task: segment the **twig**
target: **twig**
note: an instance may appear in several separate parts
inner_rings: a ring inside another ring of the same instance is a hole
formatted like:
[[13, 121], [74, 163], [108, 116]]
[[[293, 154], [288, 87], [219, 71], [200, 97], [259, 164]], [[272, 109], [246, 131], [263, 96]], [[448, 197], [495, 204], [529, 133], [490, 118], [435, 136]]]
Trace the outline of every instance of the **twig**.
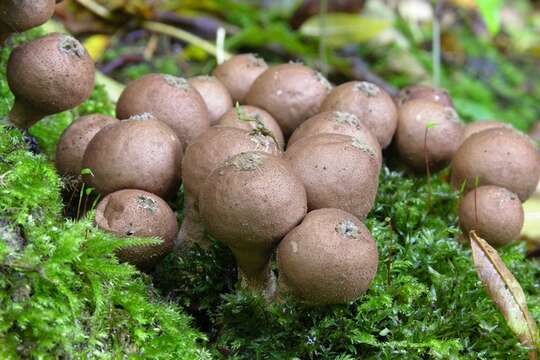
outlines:
[[[168, 25], [161, 23], [149, 21], [142, 22], [142, 27], [150, 31], [159, 33], [170, 36], [201, 48], [213, 56], [217, 56], [218, 52], [216, 46], [209, 42], [199, 37], [181, 29]], [[223, 55], [225, 60], [229, 59], [232, 55], [228, 52], [224, 51]]]
[[105, 7], [101, 5], [93, 0], [76, 0], [79, 4], [85, 7], [92, 12], [102, 18], [106, 20], [112, 20], [113, 18], [113, 14]]
[[216, 45], [217, 51], [216, 60], [218, 65], [223, 63], [225, 60], [225, 52], [224, 48], [225, 44], [226, 31], [225, 28], [221, 27], [217, 29], [216, 36]]
[[440, 87], [441, 62], [441, 48], [440, 19], [443, 6], [444, 0], [436, 0], [434, 8], [433, 24], [432, 25], [433, 29], [432, 30], [432, 56], [433, 78], [433, 87]]
[[320, 69], [323, 75], [327, 76], [328, 70], [326, 54], [326, 21], [328, 9], [328, 0], [320, 0], [319, 25], [320, 30], [319, 45], [319, 55]]

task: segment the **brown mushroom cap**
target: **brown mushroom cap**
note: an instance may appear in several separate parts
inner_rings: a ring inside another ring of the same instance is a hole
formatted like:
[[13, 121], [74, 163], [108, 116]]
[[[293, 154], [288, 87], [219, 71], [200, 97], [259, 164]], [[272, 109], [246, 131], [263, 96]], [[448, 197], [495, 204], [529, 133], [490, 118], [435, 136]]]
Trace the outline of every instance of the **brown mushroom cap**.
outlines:
[[396, 133], [396, 142], [399, 155], [403, 160], [416, 169], [426, 171], [425, 157], [428, 157], [430, 169], [439, 169], [445, 167], [451, 160], [454, 154], [463, 141], [464, 127], [454, 109], [450, 107], [446, 107], [431, 101], [418, 99], [406, 102], [399, 109], [399, 121]]
[[279, 245], [277, 251], [277, 259], [280, 279], [294, 295], [312, 304], [332, 304], [345, 303], [354, 300], [367, 291], [377, 271], [378, 265], [378, 254], [376, 244], [369, 231], [361, 221], [352, 215], [342, 210], [328, 208], [313, 211], [307, 214], [302, 223], [291, 231], [287, 235]]
[[213, 75], [221, 81], [229, 91], [234, 102], [238, 102], [243, 103], [246, 95], [254, 82], [258, 76], [268, 69], [268, 67], [264, 60], [253, 54], [240, 54], [233, 57], [221, 64], [217, 66], [213, 72]]
[[397, 122], [397, 110], [393, 100], [387, 93], [376, 85], [368, 82], [350, 81], [337, 87], [327, 96], [320, 109], [321, 112], [330, 111], [339, 111], [352, 113], [358, 117], [372, 132], [378, 140], [382, 148], [385, 148], [389, 145], [396, 130]]
[[294, 173], [287, 162], [281, 158], [263, 152], [245, 152], [231, 157], [208, 176], [200, 192], [199, 201], [200, 213], [209, 233], [232, 249], [242, 270], [248, 275], [261, 271], [267, 263], [273, 247], [305, 217], [307, 206], [306, 193], [301, 181]]
[[195, 140], [187, 149], [182, 164], [182, 170], [184, 187], [187, 193], [197, 197], [204, 182], [210, 173], [224, 161], [230, 157], [243, 152], [252, 151], [259, 151], [279, 155], [280, 151], [273, 139], [267, 136], [254, 134], [237, 128], [216, 126], [211, 128], [206, 132]]
[[398, 96], [399, 100], [399, 104], [401, 105], [411, 100], [420, 99], [431, 101], [438, 103], [443, 106], [454, 107], [453, 101], [446, 90], [437, 88], [431, 86], [418, 84], [419, 85], [415, 85], [409, 86], [401, 90]]
[[498, 121], [492, 120], [485, 120], [481, 121], [478, 121], [470, 123], [465, 126], [464, 140], [468, 138], [472, 135], [481, 131], [494, 128], [512, 128], [509, 124], [502, 123]]
[[471, 136], [460, 146], [452, 161], [452, 172], [451, 181], [454, 188], [459, 189], [464, 185], [467, 190], [473, 189], [478, 181], [478, 186], [487, 185], [493, 185], [503, 187], [517, 194], [523, 202], [534, 193], [540, 177], [540, 156], [534, 143], [527, 136], [508, 128], [495, 128], [482, 131]]
[[262, 130], [266, 129], [279, 145], [280, 149], [284, 149], [285, 145], [284, 135], [279, 125], [273, 117], [267, 112], [259, 108], [247, 105], [243, 105], [231, 109], [224, 115], [219, 120], [218, 124], [222, 126], [233, 127], [248, 131], [257, 130]]
[[496, 186], [487, 185], [479, 187], [470, 191], [461, 201], [459, 211], [459, 218], [460, 226], [464, 233], [468, 236], [470, 231], [475, 230], [478, 235], [494, 246], [503, 246], [518, 238], [524, 223], [524, 211], [520, 200], [517, 195], [506, 189]]
[[121, 261], [128, 262], [144, 270], [148, 270], [167, 254], [172, 251], [175, 237], [178, 230], [176, 216], [166, 202], [154, 194], [142, 190], [124, 189], [108, 195], [97, 205], [95, 219], [96, 225], [104, 231], [113, 233], [121, 237], [156, 237], [164, 241], [159, 245], [135, 246], [122, 249], [118, 252], [118, 256]]
[[80, 43], [72, 37], [64, 34], [53, 33], [24, 44], [14, 49], [9, 59], [7, 69], [7, 77], [9, 85], [16, 98], [13, 108], [9, 116], [9, 120], [18, 127], [25, 128], [29, 127], [47, 115], [53, 114], [67, 110], [79, 105], [89, 97], [94, 87], [95, 70], [93, 61]]
[[210, 76], [199, 76], [189, 79], [189, 84], [199, 92], [203, 99], [207, 107], [209, 116], [210, 124], [215, 125], [222, 116], [233, 107], [232, 99], [227, 89], [217, 78]]
[[83, 176], [84, 181], [103, 195], [123, 189], [138, 189], [150, 192], [167, 199], [177, 193], [181, 179], [182, 145], [172, 129], [149, 114], [144, 114], [106, 127], [99, 131], [89, 143], [83, 159], [82, 166], [91, 170], [92, 174], [87, 174]]
[[55, 0], [2, 0], [0, 3], [0, 33], [13, 33], [22, 32], [43, 24], [53, 16], [56, 4]]
[[337, 111], [330, 111], [317, 114], [307, 120], [294, 131], [288, 142], [288, 146], [290, 146], [300, 139], [316, 135], [328, 133], [333, 134], [338, 134], [350, 136], [359, 139], [374, 150], [377, 156], [379, 163], [382, 164], [382, 151], [379, 143], [377, 139], [365, 125], [354, 114]]
[[322, 134], [301, 139], [288, 148], [284, 155], [285, 160], [289, 160], [294, 171], [302, 180], [306, 189], [308, 198], [308, 208], [311, 210], [323, 208], [337, 208], [345, 210], [362, 219], [367, 215], [373, 206], [378, 187], [380, 165], [377, 158], [377, 152], [360, 139], [338, 134]]
[[118, 101], [116, 110], [118, 119], [126, 119], [134, 115], [145, 113], [150, 113], [159, 120], [164, 122], [173, 129], [185, 148], [190, 143], [198, 136], [207, 130], [211, 124], [205, 102], [199, 93], [185, 79], [168, 75], [150, 74], [132, 82], [126, 87]]
[[96, 134], [105, 126], [117, 123], [117, 119], [101, 114], [90, 114], [92, 115], [83, 116], [72, 123], [65, 129], [57, 145], [56, 150], [55, 164], [58, 171], [62, 176], [66, 176], [74, 178], [79, 178], [81, 174], [83, 156], [89, 143]]
[[332, 88], [331, 84], [319, 73], [301, 64], [295, 63], [289, 63], [271, 67], [259, 76], [253, 84], [246, 97], [246, 104], [259, 107], [269, 112], [279, 124], [285, 136], [288, 137], [303, 121], [319, 112], [321, 104], [328, 93]]

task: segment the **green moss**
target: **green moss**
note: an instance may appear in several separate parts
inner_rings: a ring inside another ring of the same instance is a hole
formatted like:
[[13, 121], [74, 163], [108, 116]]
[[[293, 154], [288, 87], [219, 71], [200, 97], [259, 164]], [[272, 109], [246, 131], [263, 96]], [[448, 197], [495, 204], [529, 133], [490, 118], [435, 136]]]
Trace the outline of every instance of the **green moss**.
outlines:
[[[60, 195], [62, 183], [46, 155], [53, 154], [56, 141], [64, 127], [78, 115], [95, 111], [110, 113], [112, 108], [102, 89], [97, 88], [90, 100], [74, 110], [49, 118], [32, 129], [44, 150], [45, 155], [35, 155], [29, 152], [20, 131], [0, 125], [0, 359], [31, 358], [49, 359], [60, 358], [90, 358], [111, 359], [126, 358], [165, 359], [202, 359], [210, 357], [200, 345], [206, 338], [190, 326], [190, 318], [176, 305], [168, 303], [157, 295], [147, 278], [130, 265], [120, 264], [113, 254], [121, 246], [152, 244], [157, 240], [136, 239], [122, 242], [97, 230], [92, 224], [92, 214], [78, 222], [65, 221], [62, 216], [62, 205]], [[0, 117], [7, 114], [12, 101], [3, 72], [0, 76]], [[0, 58], [0, 68], [4, 69], [10, 48], [2, 48]], [[16, 42], [24, 40], [25, 35], [17, 37]], [[34, 36], [39, 32], [35, 31], [25, 36]]]

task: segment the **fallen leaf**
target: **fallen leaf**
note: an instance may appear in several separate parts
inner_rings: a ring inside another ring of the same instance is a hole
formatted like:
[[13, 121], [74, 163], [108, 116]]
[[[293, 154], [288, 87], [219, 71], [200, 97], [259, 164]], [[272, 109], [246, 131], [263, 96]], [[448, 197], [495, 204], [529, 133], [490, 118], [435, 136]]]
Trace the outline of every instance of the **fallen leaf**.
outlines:
[[98, 35], [93, 35], [89, 37], [85, 40], [83, 44], [94, 61], [99, 61], [108, 47], [109, 46], [111, 37], [107, 35], [97, 34]]
[[473, 231], [471, 231], [469, 235], [474, 263], [479, 277], [486, 287], [489, 295], [503, 315], [508, 325], [517, 336], [521, 343], [531, 349], [529, 355], [530, 359], [537, 360], [538, 332], [537, 325], [528, 310], [525, 295], [519, 283], [505, 265], [495, 249]]

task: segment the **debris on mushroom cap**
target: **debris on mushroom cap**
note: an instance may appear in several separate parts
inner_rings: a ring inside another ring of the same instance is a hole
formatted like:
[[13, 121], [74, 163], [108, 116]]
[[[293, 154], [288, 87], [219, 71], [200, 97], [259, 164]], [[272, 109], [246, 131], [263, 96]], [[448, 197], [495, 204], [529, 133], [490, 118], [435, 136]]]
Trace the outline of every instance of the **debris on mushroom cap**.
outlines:
[[399, 107], [399, 120], [395, 138], [398, 152], [401, 158], [408, 164], [418, 171], [427, 171], [426, 164], [426, 157], [429, 164], [429, 170], [436, 170], [447, 166], [463, 141], [464, 131], [464, 125], [460, 122], [456, 112], [452, 109], [431, 101], [420, 99], [415, 99], [407, 102]]
[[210, 124], [208, 110], [204, 101], [198, 91], [189, 84], [187, 80], [169, 75], [149, 74], [129, 83], [118, 100], [116, 111], [118, 119], [126, 119], [134, 115], [145, 113], [149, 113], [159, 120], [165, 123], [172, 128], [185, 148], [190, 143], [209, 128]]
[[174, 240], [178, 231], [176, 216], [166, 202], [154, 194], [140, 190], [124, 189], [107, 195], [97, 206], [95, 221], [98, 227], [105, 231], [113, 233], [121, 237], [155, 237], [162, 240], [162, 244], [129, 247], [123, 248], [118, 253], [120, 260], [128, 262], [137, 266], [143, 270], [149, 270], [155, 263], [172, 250]]
[[493, 128], [476, 133], [464, 141], [455, 154], [452, 160], [452, 171], [451, 182], [455, 189], [460, 189], [464, 186], [468, 191], [476, 186], [493, 185], [503, 187], [517, 194], [523, 202], [534, 193], [540, 177], [540, 155], [536, 146], [529, 137], [510, 128]]
[[279, 272], [279, 281], [295, 296], [311, 304], [319, 305], [345, 303], [354, 300], [367, 291], [377, 271], [378, 263], [378, 256], [376, 244], [365, 225], [352, 215], [344, 211], [330, 208], [317, 210], [308, 213], [301, 224], [288, 233], [278, 246], [277, 253], [277, 260]]
[[283, 157], [290, 162], [293, 169], [302, 180], [306, 189], [308, 198], [308, 208], [311, 210], [323, 208], [338, 208], [349, 212], [360, 218], [364, 218], [370, 211], [374, 203], [378, 187], [380, 164], [373, 150], [366, 144], [360, 140], [344, 135], [326, 133], [300, 139], [287, 149]]
[[71, 37], [64, 34], [52, 33], [26, 43], [14, 49], [9, 58], [7, 69], [7, 78], [9, 86], [15, 96], [15, 102], [9, 117], [10, 122], [21, 128], [27, 128], [46, 116], [67, 110], [79, 105], [89, 97], [94, 87], [95, 70], [93, 61], [78, 41]]
[[279, 124], [285, 136], [289, 136], [301, 123], [318, 112], [321, 104], [329, 91], [327, 82], [321, 81], [321, 75], [304, 65], [288, 63], [274, 66], [268, 69], [257, 78], [251, 87], [245, 99], [246, 104], [262, 108], [270, 113]]
[[320, 108], [320, 112], [335, 111], [339, 111], [351, 113], [357, 116], [363, 124], [367, 126], [373, 134], [378, 140], [382, 148], [386, 148], [391, 141], [397, 126], [397, 110], [393, 100], [386, 92], [374, 84], [367, 82], [352, 81], [340, 85], [334, 88], [325, 99]]
[[83, 158], [82, 166], [91, 170], [92, 174], [83, 176], [84, 181], [95, 189], [99, 193], [105, 195], [112, 192], [128, 188], [145, 190], [166, 198], [174, 196], [179, 188], [181, 179], [182, 145], [172, 129], [162, 122], [146, 116], [138, 116], [145, 121], [136, 120], [120, 121], [99, 131], [89, 143]]
[[225, 162], [227, 163], [225, 164], [233, 166], [240, 170], [245, 171], [252, 171], [257, 169], [261, 166], [263, 162], [263, 158], [260, 153], [252, 152], [246, 152], [235, 156]]
[[459, 222], [461, 228], [466, 235], [473, 230], [481, 237], [493, 246], [502, 246], [511, 242], [519, 237], [524, 221], [524, 211], [520, 200], [518, 196], [507, 189], [496, 186], [486, 185], [488, 186], [481, 186], [468, 192], [461, 201], [459, 209]]

